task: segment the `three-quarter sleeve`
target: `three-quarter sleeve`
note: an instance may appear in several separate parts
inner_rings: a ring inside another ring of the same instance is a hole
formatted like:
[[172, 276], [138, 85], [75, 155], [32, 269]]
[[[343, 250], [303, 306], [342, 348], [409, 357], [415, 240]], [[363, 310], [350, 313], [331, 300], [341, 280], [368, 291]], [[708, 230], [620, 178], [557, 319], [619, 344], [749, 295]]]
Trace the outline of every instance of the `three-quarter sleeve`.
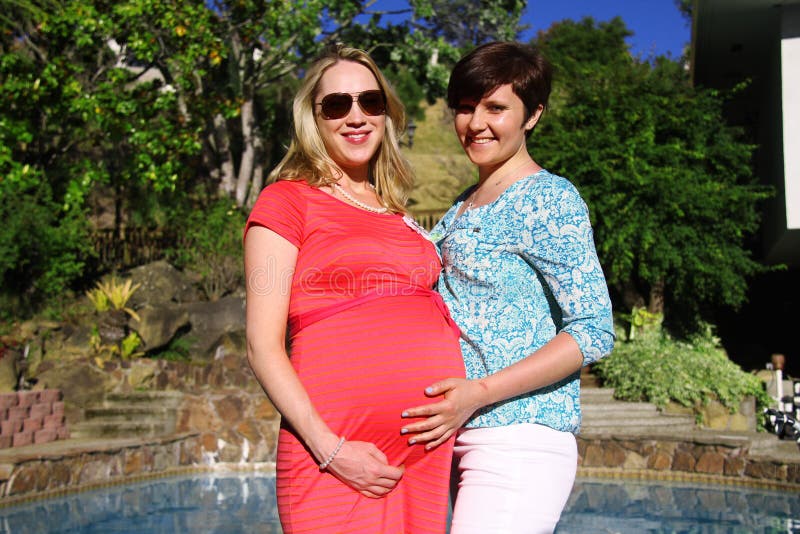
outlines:
[[592, 363], [609, 354], [613, 348], [614, 336], [611, 302], [605, 278], [597, 256], [587, 207], [574, 186], [563, 178], [553, 176], [551, 180], [543, 180], [527, 200], [536, 206], [524, 220], [523, 255], [528, 263], [534, 267], [545, 281], [561, 313], [559, 330], [570, 334], [577, 342], [582, 353], [584, 365]]
[[263, 226], [275, 232], [299, 248], [304, 237], [306, 201], [299, 188], [308, 187], [304, 182], [280, 180], [269, 185], [261, 193], [252, 209], [245, 226], [244, 236], [252, 226]]

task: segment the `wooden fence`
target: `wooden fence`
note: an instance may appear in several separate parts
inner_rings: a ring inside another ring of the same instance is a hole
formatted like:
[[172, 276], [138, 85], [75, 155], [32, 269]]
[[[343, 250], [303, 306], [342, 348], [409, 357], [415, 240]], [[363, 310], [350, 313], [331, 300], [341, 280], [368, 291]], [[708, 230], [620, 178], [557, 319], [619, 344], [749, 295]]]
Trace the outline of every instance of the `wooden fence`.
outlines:
[[[178, 245], [178, 238], [174, 233], [159, 229], [143, 227], [123, 227], [118, 230], [108, 229], [95, 230], [92, 235], [93, 245], [97, 255], [98, 270], [102, 271], [119, 270], [133, 267], [163, 258], [167, 249]], [[411, 210], [411, 214], [422, 227], [430, 231], [444, 214], [446, 210]]]
[[158, 229], [143, 227], [123, 227], [118, 230], [110, 229], [95, 230], [92, 235], [93, 244], [97, 255], [98, 266], [100, 271], [117, 270], [133, 267], [163, 258], [166, 250], [176, 244], [176, 237], [173, 233]]

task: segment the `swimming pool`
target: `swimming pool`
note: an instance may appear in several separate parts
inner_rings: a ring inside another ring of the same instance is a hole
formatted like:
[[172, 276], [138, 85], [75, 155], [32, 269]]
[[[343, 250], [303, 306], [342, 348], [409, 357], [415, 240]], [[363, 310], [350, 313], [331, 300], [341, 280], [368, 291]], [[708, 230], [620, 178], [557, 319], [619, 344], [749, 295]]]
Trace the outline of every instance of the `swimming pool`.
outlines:
[[[132, 533], [172, 534], [177, 533], [281, 533], [275, 505], [274, 478], [266, 474], [252, 473], [203, 473], [142, 481], [0, 508], [0, 533], [28, 534], [75, 533], [79, 534]], [[558, 528], [557, 534], [584, 533], [641, 533], [645, 532], [738, 533], [751, 532], [800, 533], [800, 494], [751, 488], [659, 482], [595, 479], [578, 479]]]

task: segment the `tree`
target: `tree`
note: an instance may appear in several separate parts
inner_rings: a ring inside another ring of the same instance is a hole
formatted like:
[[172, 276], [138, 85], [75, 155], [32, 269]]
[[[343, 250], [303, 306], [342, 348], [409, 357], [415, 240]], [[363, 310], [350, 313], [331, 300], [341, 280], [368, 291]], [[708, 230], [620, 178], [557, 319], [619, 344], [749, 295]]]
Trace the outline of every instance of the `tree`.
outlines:
[[629, 32], [620, 18], [598, 25], [589, 17], [579, 22], [565, 21], [550, 28], [538, 42], [557, 69], [551, 109], [531, 139], [531, 148], [542, 164], [576, 182], [591, 209], [599, 255], [610, 284], [626, 309], [645, 305], [651, 313], [664, 313], [674, 322], [684, 318], [689, 324], [710, 305], [739, 306], [745, 299], [747, 278], [766, 269], [751, 258], [745, 240], [758, 229], [758, 203], [770, 193], [755, 183], [751, 162], [754, 146], [744, 139], [741, 131], [725, 124], [722, 113], [724, 94], [692, 87], [682, 65], [665, 57], [656, 58], [652, 63], [631, 57], [624, 41]]
[[23, 312], [45, 299], [56, 300], [72, 282], [80, 277], [91, 255], [84, 203], [86, 175], [92, 168], [80, 154], [79, 147], [84, 140], [86, 122], [83, 110], [71, 104], [82, 96], [80, 90], [83, 71], [66, 59], [81, 56], [81, 47], [41, 39], [42, 34], [51, 29], [37, 3], [30, 2], [12, 27], [6, 27], [0, 36], [0, 99], [3, 103], [0, 119], [0, 193], [2, 218], [5, 222], [0, 231], [0, 279], [1, 314], [8, 309]]
[[[221, 194], [231, 196], [239, 206], [251, 206], [262, 187], [266, 170], [285, 150], [289, 108], [296, 77], [323, 47], [338, 40], [355, 25], [356, 17], [370, 14], [367, 3], [320, 0], [298, 3], [252, 0], [234, 2], [219, 0], [202, 5], [177, 1], [130, 0], [114, 5], [115, 26], [121, 30], [116, 38], [127, 53], [146, 69], [155, 71], [177, 94], [182, 123], [193, 124], [199, 133], [203, 159], [198, 171], [207, 175], [210, 182], [217, 183]], [[381, 14], [375, 13], [369, 27], [376, 27]]]
[[678, 9], [687, 21], [691, 22], [693, 17], [694, 7], [694, 0], [675, 0], [675, 4]]
[[464, 49], [493, 40], [514, 40], [524, 28], [518, 24], [527, 2], [523, 0], [504, 0], [491, 2], [483, 0], [412, 0], [411, 4], [414, 8], [414, 27], [428, 35], [440, 37], [446, 42], [460, 49]]
[[[17, 277], [30, 273], [20, 291], [46, 293], [36, 280], [56, 268], [47, 278], [66, 286], [82, 277], [90, 255], [88, 245], [89, 211], [94, 224], [110, 202], [114, 228], [119, 232], [125, 225], [166, 225], [184, 220], [187, 212], [211, 205], [219, 196], [230, 197], [242, 208], [251, 205], [263, 186], [264, 174], [282, 155], [288, 140], [290, 102], [303, 69], [329, 43], [343, 41], [368, 49], [412, 105], [423, 95], [431, 99], [444, 93], [450, 66], [461, 55], [447, 30], [451, 23], [437, 25], [432, 5], [445, 12], [437, 2], [415, 1], [417, 11], [395, 24], [383, 24], [387, 12], [374, 9], [375, 1], [310, 0], [300, 3], [269, 0], [186, 2], [179, 0], [65, 0], [0, 0], [8, 10], [0, 37], [0, 170], [3, 195], [30, 204], [19, 213], [52, 213], [52, 217], [36, 216], [42, 231], [29, 236], [56, 235], [50, 248], [38, 236], [27, 240], [40, 243], [42, 255], [64, 261], [35, 260], [37, 268], [6, 269], [21, 257], [22, 225], [6, 225], [0, 243], [8, 252], [0, 276], [15, 278], [4, 281], [3, 290], [15, 291]], [[498, 37], [516, 26], [524, 2], [470, 3], [470, 12], [486, 37], [495, 23]]]

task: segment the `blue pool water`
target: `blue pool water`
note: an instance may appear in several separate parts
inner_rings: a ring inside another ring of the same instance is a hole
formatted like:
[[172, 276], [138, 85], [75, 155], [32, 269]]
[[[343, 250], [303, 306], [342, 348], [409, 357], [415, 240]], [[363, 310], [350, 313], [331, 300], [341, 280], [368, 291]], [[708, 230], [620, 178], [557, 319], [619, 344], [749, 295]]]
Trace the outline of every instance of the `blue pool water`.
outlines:
[[[274, 478], [263, 474], [234, 474], [189, 475], [152, 480], [72, 494], [67, 496], [0, 508], [0, 533], [28, 534], [69, 533], [84, 534], [105, 533], [245, 533], [280, 534], [274, 491]], [[800, 533], [800, 493], [762, 490], [750, 488], [620, 480], [578, 479], [557, 531], [558, 534], [591, 533]]]

